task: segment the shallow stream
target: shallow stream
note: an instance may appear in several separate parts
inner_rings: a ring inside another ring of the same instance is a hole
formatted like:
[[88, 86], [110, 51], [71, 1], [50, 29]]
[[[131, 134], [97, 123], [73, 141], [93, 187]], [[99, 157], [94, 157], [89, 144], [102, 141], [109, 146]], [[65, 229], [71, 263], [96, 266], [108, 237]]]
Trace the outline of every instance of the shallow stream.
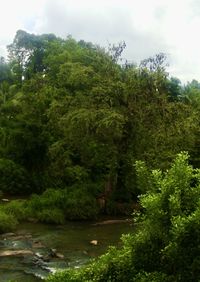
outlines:
[[[130, 223], [120, 223], [96, 225], [91, 222], [70, 222], [62, 226], [48, 225], [33, 223], [28, 223], [19, 225], [15, 233], [6, 234], [0, 235], [0, 281], [3, 282], [13, 281], [28, 282], [38, 282], [45, 278], [48, 274], [57, 270], [72, 267], [79, 267], [84, 264], [89, 260], [98, 256], [105, 252], [109, 245], [120, 245], [120, 240], [121, 234], [132, 232], [133, 227]], [[17, 255], [11, 255], [5, 256], [3, 255], [6, 250], [13, 254], [16, 250], [20, 253]], [[89, 242], [93, 240], [97, 240], [97, 245], [93, 245]]]

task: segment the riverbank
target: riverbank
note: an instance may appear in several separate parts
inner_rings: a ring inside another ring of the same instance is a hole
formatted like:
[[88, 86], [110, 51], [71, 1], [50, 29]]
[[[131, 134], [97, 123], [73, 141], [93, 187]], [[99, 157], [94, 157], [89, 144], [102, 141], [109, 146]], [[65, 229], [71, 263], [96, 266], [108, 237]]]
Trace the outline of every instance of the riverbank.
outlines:
[[137, 207], [132, 203], [118, 203], [112, 202], [106, 211], [103, 212], [98, 205], [98, 203], [95, 198], [86, 194], [76, 194], [76, 192], [69, 192], [67, 189], [63, 190], [49, 189], [40, 195], [33, 195], [29, 198], [13, 199], [2, 197], [0, 207], [0, 233], [10, 232], [14, 231], [19, 223], [26, 222], [37, 222], [49, 224], [65, 224], [69, 220], [95, 220], [100, 219], [103, 214], [108, 214], [117, 216], [126, 215], [126, 218], [131, 216], [134, 207]]

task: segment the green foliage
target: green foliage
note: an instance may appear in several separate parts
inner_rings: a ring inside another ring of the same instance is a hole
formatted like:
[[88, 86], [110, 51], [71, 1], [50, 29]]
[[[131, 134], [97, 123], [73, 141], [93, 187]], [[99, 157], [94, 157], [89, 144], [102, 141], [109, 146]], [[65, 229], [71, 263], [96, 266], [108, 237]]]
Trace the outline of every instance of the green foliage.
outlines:
[[59, 209], [54, 207], [48, 209], [44, 209], [44, 207], [43, 206], [40, 212], [39, 210], [36, 214], [36, 217], [38, 221], [45, 223], [63, 224], [64, 224], [65, 220], [65, 218], [62, 210]]
[[156, 281], [154, 282], [163, 281], [167, 282], [178, 281], [198, 281], [200, 273], [200, 254], [199, 250], [200, 242], [200, 170], [194, 169], [188, 163], [188, 155], [180, 152], [177, 156], [170, 169], [162, 173], [154, 170], [147, 173], [146, 167], [139, 162], [137, 165], [139, 175], [143, 182], [142, 176], [147, 177], [148, 183], [155, 189], [151, 189], [140, 197], [140, 202], [142, 210], [136, 219], [137, 225], [135, 232], [131, 235], [123, 236], [123, 248], [119, 250], [112, 248], [104, 255], [94, 262], [78, 270], [71, 270], [62, 272], [48, 278], [47, 281], [53, 282], [76, 281], [133, 281], [137, 282]]
[[[152, 184], [152, 175], [151, 175], [149, 170], [146, 165], [145, 162], [141, 161], [136, 161], [135, 166], [137, 173], [137, 186], [140, 192], [140, 194], [144, 194], [145, 192], [150, 191], [153, 189]], [[157, 170], [157, 174], [159, 173]]]
[[32, 196], [28, 203], [28, 208], [27, 212], [29, 216], [37, 219], [42, 222], [53, 223], [60, 223], [58, 224], [64, 223], [65, 219], [69, 220], [84, 219], [92, 219], [96, 217], [98, 212], [98, 208], [97, 207], [95, 198], [91, 196], [86, 192], [79, 189], [67, 189], [63, 190], [47, 189], [41, 196], [35, 195]]
[[93, 219], [97, 217], [98, 211], [96, 200], [92, 195], [89, 195], [87, 191], [79, 188], [80, 189], [74, 189], [68, 193], [68, 191], [65, 195], [65, 199], [64, 208], [66, 218], [69, 219], [73, 220], [80, 219]]
[[12, 201], [7, 203], [0, 207], [0, 211], [1, 210], [7, 214], [12, 216], [16, 218], [18, 222], [22, 221], [27, 220], [27, 201], [23, 200], [12, 200]]
[[[145, 161], [150, 169], [158, 167], [162, 169], [168, 168], [171, 161], [177, 153], [183, 150], [191, 153], [193, 163], [198, 167], [199, 145], [199, 83], [194, 81], [183, 88], [177, 78], [169, 78], [165, 70], [166, 62], [166, 55], [162, 53], [145, 60], [138, 66], [118, 63], [125, 46], [124, 42], [109, 47], [107, 52], [104, 48], [82, 40], [78, 42], [69, 36], [64, 40], [51, 34], [35, 35], [19, 29], [13, 41], [8, 47], [9, 59], [8, 64], [2, 57], [0, 64], [0, 175], [2, 175], [1, 190], [10, 193], [41, 193], [49, 187], [56, 189], [64, 189], [68, 186], [65, 209], [66, 217], [73, 218], [87, 218], [97, 213], [95, 199], [104, 195], [110, 211], [117, 211], [112, 203], [118, 202], [128, 204], [136, 200], [138, 193], [156, 189], [156, 184], [152, 182], [152, 175], [148, 177], [148, 168], [143, 182], [136, 182], [136, 172], [137, 166], [141, 165], [141, 173], [145, 174], [142, 163], [133, 166], [136, 160]], [[88, 206], [88, 210], [82, 213], [83, 207]], [[63, 210], [60, 206], [55, 208]], [[91, 189], [86, 189], [89, 184]]]
[[[8, 215], [8, 221], [10, 217], [15, 223], [14, 227], [18, 222], [27, 221], [31, 218], [44, 223], [64, 224], [65, 220], [71, 220], [92, 219], [96, 218], [99, 211], [96, 203], [96, 199], [80, 189], [72, 189], [66, 189], [62, 190], [50, 189], [46, 190], [42, 195], [32, 195], [30, 199], [26, 200], [13, 200], [7, 203], [0, 206], [0, 212], [2, 212], [2, 218], [4, 215]], [[2, 225], [6, 224], [2, 219]], [[13, 229], [13, 225], [11, 223], [11, 230]]]
[[16, 227], [19, 222], [27, 221], [29, 216], [29, 211], [27, 207], [28, 201], [26, 200], [12, 200], [12, 201], [0, 205], [0, 219], [1, 217], [0, 223], [1, 227], [0, 228], [0, 232], [4, 232], [13, 231]]
[[51, 189], [45, 191], [43, 195], [37, 196], [39, 195], [33, 195], [29, 201], [28, 204], [27, 214], [31, 217], [36, 219], [41, 222], [48, 223], [53, 223], [60, 224], [64, 223], [64, 214], [61, 208], [63, 208], [63, 204], [64, 200], [63, 195], [63, 191], [58, 191]]
[[25, 169], [19, 165], [10, 160], [6, 159], [0, 159], [0, 180], [1, 178], [0, 185], [0, 190], [3, 192], [11, 194], [25, 194], [29, 193], [29, 182], [27, 173]]
[[148, 281], [155, 282], [174, 282], [174, 277], [171, 277], [161, 272], [153, 272], [149, 273], [145, 272], [142, 272], [138, 274], [133, 279], [132, 281], [137, 282], [150, 282]]
[[[138, 159], [146, 162], [150, 168], [159, 167], [166, 169], [175, 155], [181, 150], [186, 150], [193, 153], [192, 158], [197, 158], [197, 151], [195, 147], [198, 142], [198, 130], [199, 120], [197, 115], [198, 99], [190, 104], [180, 97], [186, 95], [178, 80], [174, 78], [169, 79], [165, 69], [166, 56], [162, 53], [143, 61], [140, 66], [132, 65], [119, 65], [118, 62], [126, 44], [124, 42], [109, 47], [107, 52], [104, 48], [82, 40], [78, 42], [70, 36], [63, 40], [51, 34], [34, 35], [19, 29], [12, 43], [8, 47], [9, 63], [2, 59], [0, 65], [0, 158], [8, 159], [23, 167], [27, 171], [31, 184], [29, 192], [41, 193], [49, 187], [60, 188], [73, 186], [84, 187], [86, 183], [92, 183], [94, 188], [91, 194], [97, 197], [105, 192], [108, 182], [110, 188], [109, 197], [122, 201], [130, 201], [136, 198], [139, 190], [136, 184], [136, 172], [133, 163]], [[198, 92], [198, 83], [192, 83], [186, 92], [192, 97], [191, 92]], [[95, 189], [97, 182], [102, 189]], [[16, 188], [16, 193], [21, 190]]]
[[3, 211], [0, 208], [0, 233], [3, 233], [8, 232], [14, 230], [18, 222], [15, 217], [11, 214], [7, 214]]
[[[183, 153], [178, 155], [170, 169], [162, 174], [158, 171], [151, 171], [152, 184], [155, 188], [154, 191], [149, 192], [140, 198], [141, 205], [145, 211], [142, 217], [142, 226], [140, 230], [136, 235], [133, 242], [132, 255], [133, 263], [138, 270], [151, 271], [159, 271], [173, 277], [174, 281], [195, 281], [199, 275], [198, 235], [200, 228], [198, 217], [199, 211], [200, 181], [199, 175], [200, 171], [192, 168], [188, 163], [188, 155]], [[195, 264], [193, 261], [195, 257]]]

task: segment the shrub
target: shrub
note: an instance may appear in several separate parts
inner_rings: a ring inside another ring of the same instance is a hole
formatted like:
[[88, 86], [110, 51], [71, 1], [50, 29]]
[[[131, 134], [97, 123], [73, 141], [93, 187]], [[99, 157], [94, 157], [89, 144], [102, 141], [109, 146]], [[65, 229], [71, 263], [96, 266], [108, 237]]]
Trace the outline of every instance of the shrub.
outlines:
[[12, 201], [2, 206], [1, 209], [7, 214], [9, 214], [15, 217], [18, 221], [22, 221], [27, 219], [27, 201], [21, 200], [12, 200]]
[[150, 273], [144, 272], [140, 272], [142, 273], [137, 274], [132, 281], [137, 282], [175, 282], [173, 276], [169, 276], [161, 272], [154, 272]]
[[32, 195], [32, 196], [29, 202], [29, 208], [36, 211], [39, 210], [48, 208], [50, 209], [54, 207], [61, 208], [63, 208], [64, 198], [64, 194], [63, 190], [49, 189], [47, 189], [43, 194], [39, 195]]
[[77, 189], [75, 189], [69, 192], [66, 189], [65, 196], [64, 209], [66, 218], [71, 220], [82, 219], [92, 219], [96, 218], [97, 215], [99, 210], [98, 209], [96, 199], [92, 196], [88, 194], [85, 190]]
[[6, 214], [4, 211], [0, 210], [0, 233], [8, 232], [14, 230], [18, 222], [14, 216], [10, 214]]
[[37, 212], [36, 214], [36, 218], [41, 222], [46, 223], [48, 223], [63, 224], [65, 220], [63, 212], [60, 209], [54, 208], [50, 209], [42, 209], [42, 210]]
[[60, 224], [64, 223], [64, 215], [62, 210], [63, 208], [63, 190], [48, 189], [41, 195], [32, 195], [31, 199], [28, 202], [28, 207], [27, 212], [29, 215], [29, 217], [33, 217], [40, 221], [40, 222], [49, 223], [56, 223]]
[[85, 192], [80, 190], [75, 190], [77, 189], [72, 190], [64, 189], [65, 190], [48, 189], [41, 195], [33, 195], [30, 200], [28, 204], [28, 212], [31, 217], [36, 217], [39, 221], [43, 222], [54, 223], [63, 223], [65, 218], [71, 220], [77, 219], [88, 219], [95, 218], [98, 212], [98, 210], [95, 198], [89, 195]]

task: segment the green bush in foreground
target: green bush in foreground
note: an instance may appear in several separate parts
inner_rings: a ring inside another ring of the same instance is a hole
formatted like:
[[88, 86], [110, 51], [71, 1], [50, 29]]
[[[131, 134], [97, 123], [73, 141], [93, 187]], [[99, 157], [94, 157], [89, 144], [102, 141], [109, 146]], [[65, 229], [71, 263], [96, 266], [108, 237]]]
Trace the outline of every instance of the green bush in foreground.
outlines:
[[51, 276], [46, 280], [49, 282], [83, 281], [87, 282], [94, 281], [98, 282], [102, 281], [110, 281], [159, 282], [198, 282], [200, 275], [200, 173], [200, 169], [193, 169], [188, 163], [188, 156], [185, 152], [177, 155], [177, 157], [169, 170], [165, 172], [159, 170], [155, 170], [148, 172], [144, 163], [140, 162], [136, 163], [136, 169], [138, 172], [138, 181], [147, 186], [142, 188], [147, 193], [139, 197], [142, 210], [135, 219], [137, 226], [134, 235], [123, 236], [123, 247], [120, 251], [112, 248], [104, 255], [94, 262], [78, 270], [72, 269]]

